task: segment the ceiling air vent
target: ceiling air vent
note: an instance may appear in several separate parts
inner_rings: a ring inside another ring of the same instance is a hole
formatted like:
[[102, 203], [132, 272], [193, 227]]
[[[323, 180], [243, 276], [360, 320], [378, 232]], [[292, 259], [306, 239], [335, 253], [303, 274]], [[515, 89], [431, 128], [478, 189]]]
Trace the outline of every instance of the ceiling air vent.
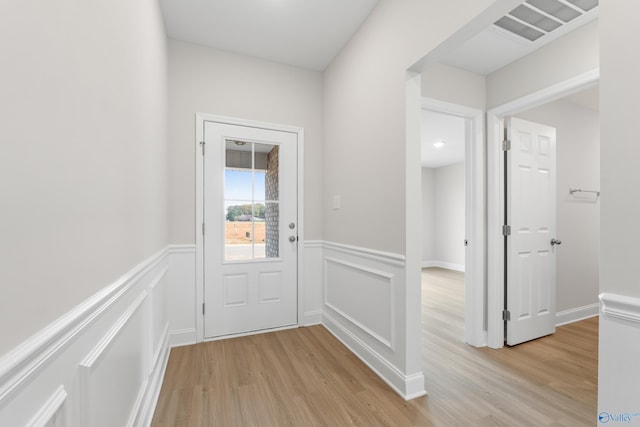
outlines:
[[510, 13], [494, 23], [496, 26], [527, 40], [532, 42], [581, 16], [585, 13], [598, 6], [598, 0], [526, 0], [525, 2], [511, 11]]

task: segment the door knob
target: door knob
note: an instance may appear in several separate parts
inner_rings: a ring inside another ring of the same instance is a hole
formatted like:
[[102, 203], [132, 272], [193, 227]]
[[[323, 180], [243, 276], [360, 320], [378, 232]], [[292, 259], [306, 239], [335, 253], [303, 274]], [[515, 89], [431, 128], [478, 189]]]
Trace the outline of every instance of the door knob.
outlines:
[[296, 240], [296, 236], [292, 236], [294, 235], [291, 236], [287, 239], [291, 242], [295, 242]]
[[555, 239], [552, 239], [550, 243], [551, 243], [552, 246], [557, 245], [559, 245], [563, 242], [560, 240], [558, 240], [554, 238]]

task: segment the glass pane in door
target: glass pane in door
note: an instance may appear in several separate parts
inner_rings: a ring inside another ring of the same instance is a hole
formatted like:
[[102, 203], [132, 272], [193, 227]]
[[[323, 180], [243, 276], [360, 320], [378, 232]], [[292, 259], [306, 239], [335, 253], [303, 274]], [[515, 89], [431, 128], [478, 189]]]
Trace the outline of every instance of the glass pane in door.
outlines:
[[247, 261], [278, 257], [279, 249], [279, 223], [278, 202], [279, 184], [278, 180], [279, 172], [278, 152], [280, 148], [276, 145], [233, 140], [226, 140], [224, 190], [225, 243], [224, 261]]

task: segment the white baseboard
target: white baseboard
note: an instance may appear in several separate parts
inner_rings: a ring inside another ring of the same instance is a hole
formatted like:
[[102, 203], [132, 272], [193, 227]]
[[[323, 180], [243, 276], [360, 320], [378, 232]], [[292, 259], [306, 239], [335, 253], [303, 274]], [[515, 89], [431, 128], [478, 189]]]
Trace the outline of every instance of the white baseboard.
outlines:
[[189, 345], [195, 344], [197, 342], [196, 335], [196, 328], [188, 328], [190, 329], [175, 330], [169, 331], [169, 340], [171, 348]]
[[305, 312], [302, 321], [301, 326], [308, 326], [317, 325], [322, 323], [322, 310], [317, 310], [313, 311]]
[[458, 264], [441, 261], [431, 260], [426, 261], [421, 261], [421, 268], [426, 268], [437, 267], [456, 271], [465, 272], [465, 266], [462, 264]]
[[323, 325], [330, 332], [360, 359], [364, 363], [371, 369], [397, 393], [406, 400], [426, 395], [424, 388], [424, 377], [422, 373], [417, 374], [410, 376], [406, 376], [394, 366], [387, 362], [384, 357], [367, 345], [354, 334], [344, 327], [328, 313], [323, 313]]
[[556, 327], [580, 321], [589, 318], [594, 317], [598, 315], [599, 305], [598, 303], [596, 303], [585, 306], [562, 311], [556, 313]]

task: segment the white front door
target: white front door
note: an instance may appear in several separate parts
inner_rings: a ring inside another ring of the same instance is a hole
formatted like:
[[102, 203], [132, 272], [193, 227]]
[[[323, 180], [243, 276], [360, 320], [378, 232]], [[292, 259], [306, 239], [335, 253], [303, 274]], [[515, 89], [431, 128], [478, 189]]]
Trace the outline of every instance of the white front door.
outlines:
[[297, 324], [297, 133], [209, 121], [204, 121], [204, 128], [204, 248], [204, 338], [210, 338], [288, 326]]
[[554, 128], [512, 117], [507, 123], [507, 134], [512, 146], [507, 152], [507, 192], [506, 196], [507, 216], [506, 220], [510, 228], [510, 235], [506, 238], [507, 244], [506, 257], [507, 280], [506, 287], [507, 319], [506, 337], [508, 345], [514, 345], [550, 334], [555, 333], [556, 267], [555, 245], [556, 231], [556, 132]]

